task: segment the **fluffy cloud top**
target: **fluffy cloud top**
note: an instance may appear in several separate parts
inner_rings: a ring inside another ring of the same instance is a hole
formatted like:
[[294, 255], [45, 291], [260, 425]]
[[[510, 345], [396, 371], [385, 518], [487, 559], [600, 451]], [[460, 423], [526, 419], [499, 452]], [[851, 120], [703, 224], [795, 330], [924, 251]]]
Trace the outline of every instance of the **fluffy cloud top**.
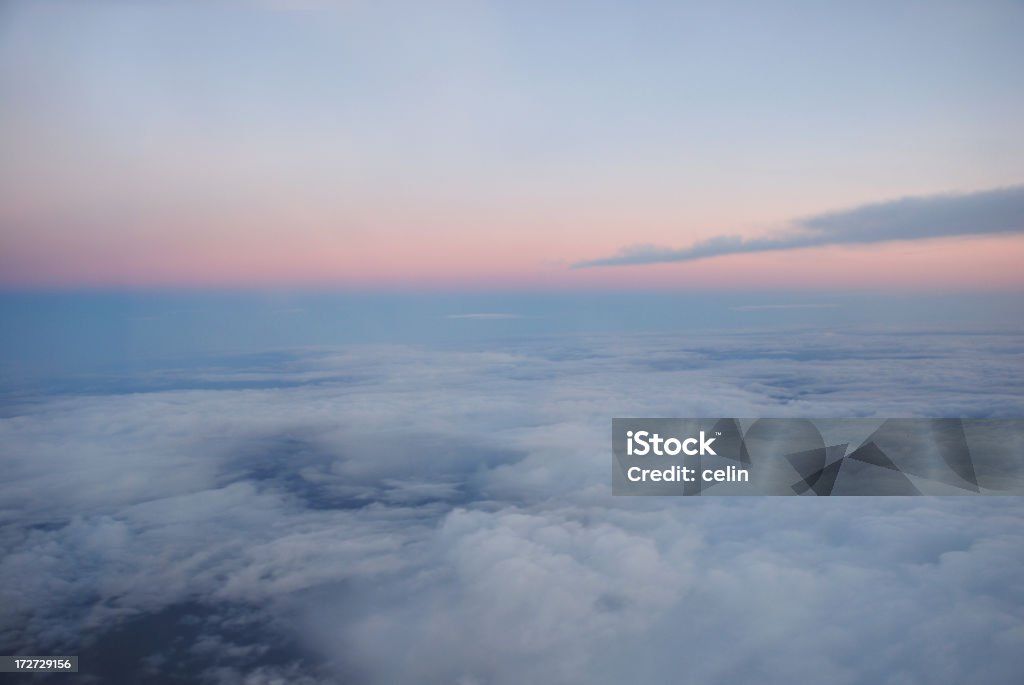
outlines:
[[360, 347], [296, 354], [276, 369], [180, 369], [173, 391], [162, 373], [148, 392], [142, 375], [129, 393], [65, 394], [10, 406], [0, 428], [5, 478], [0, 484], [0, 646], [8, 653], [79, 653], [84, 678], [232, 684], [350, 682], [502, 683], [737, 682], [755, 671], [764, 683], [849, 683], [1016, 682], [1024, 634], [1024, 507], [1015, 499], [757, 499], [701, 500], [610, 497], [608, 419], [620, 415], [909, 416], [1012, 416], [1024, 409], [1019, 335], [762, 335], [727, 337], [568, 338], [475, 349]]

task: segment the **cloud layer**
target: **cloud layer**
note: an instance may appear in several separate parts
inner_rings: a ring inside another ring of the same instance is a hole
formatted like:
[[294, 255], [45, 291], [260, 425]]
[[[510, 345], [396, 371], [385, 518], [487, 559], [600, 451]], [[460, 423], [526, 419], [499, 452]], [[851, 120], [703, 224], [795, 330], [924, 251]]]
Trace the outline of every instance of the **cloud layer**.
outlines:
[[781, 235], [748, 239], [738, 235], [721, 235], [696, 243], [690, 247], [681, 249], [645, 244], [626, 247], [614, 256], [576, 263], [575, 268], [691, 261], [725, 255], [839, 245], [864, 244], [904, 240], [916, 240], [960, 236], [1024, 233], [1024, 185], [967, 194], [952, 194], [905, 198], [822, 214], [796, 220], [789, 231]]
[[1016, 682], [1024, 639], [1024, 506], [1013, 498], [814, 501], [805, 499], [668, 500], [609, 496], [608, 418], [617, 415], [1013, 416], [1024, 410], [1024, 339], [1017, 335], [791, 334], [569, 337], [469, 349], [377, 346], [237, 358], [230, 368], [203, 366], [136, 378], [128, 391], [47, 396], [8, 405], [0, 426], [5, 477], [0, 484], [0, 650], [79, 653], [85, 683], [130, 676], [137, 681], [233, 684], [305, 683], [595, 683], [654, 682], [732, 683], [755, 671], [767, 685], [808, 679], [826, 683]]

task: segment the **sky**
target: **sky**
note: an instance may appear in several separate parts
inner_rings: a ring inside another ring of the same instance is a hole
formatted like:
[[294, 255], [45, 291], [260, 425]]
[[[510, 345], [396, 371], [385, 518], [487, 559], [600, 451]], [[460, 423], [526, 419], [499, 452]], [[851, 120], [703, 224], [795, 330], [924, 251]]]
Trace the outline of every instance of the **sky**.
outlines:
[[34, 682], [272, 685], [435, 683], [449, 685], [657, 683], [818, 682], [833, 685], [1019, 684], [1024, 635], [1024, 503], [1020, 497], [612, 497], [609, 427], [613, 416], [836, 418], [1021, 418], [1024, 396], [1024, 2], [728, 2], [240, 0], [0, 0], [0, 639], [0, 654], [78, 654], [80, 674], [33, 678]]
[[33, 2], [14, 0], [0, 7], [0, 286], [5, 289], [326, 287], [353, 290], [844, 290], [1021, 292], [1024, 283], [1024, 42], [1024, 6], [1020, 2], [676, 3], [285, 0]]

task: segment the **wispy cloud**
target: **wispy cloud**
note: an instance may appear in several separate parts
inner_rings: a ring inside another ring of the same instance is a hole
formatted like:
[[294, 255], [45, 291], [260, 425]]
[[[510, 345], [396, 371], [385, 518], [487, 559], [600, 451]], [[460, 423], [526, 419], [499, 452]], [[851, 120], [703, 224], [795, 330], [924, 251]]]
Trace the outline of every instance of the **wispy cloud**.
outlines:
[[698, 242], [686, 248], [675, 248], [650, 244], [627, 246], [614, 256], [575, 263], [572, 268], [580, 268], [690, 261], [733, 254], [784, 250], [833, 245], [867, 244], [901, 240], [919, 240], [956, 236], [1024, 233], [1024, 185], [964, 194], [947, 194], [906, 198], [870, 204], [793, 220], [790, 230], [778, 235], [748, 239], [738, 235], [722, 235]]
[[819, 309], [835, 308], [839, 305], [832, 303], [781, 303], [779, 304], [767, 304], [745, 305], [736, 306], [731, 308], [734, 311], [757, 311]]
[[483, 312], [481, 313], [448, 314], [445, 318], [459, 320], [505, 320], [522, 318], [520, 315], [511, 313], [491, 312]]

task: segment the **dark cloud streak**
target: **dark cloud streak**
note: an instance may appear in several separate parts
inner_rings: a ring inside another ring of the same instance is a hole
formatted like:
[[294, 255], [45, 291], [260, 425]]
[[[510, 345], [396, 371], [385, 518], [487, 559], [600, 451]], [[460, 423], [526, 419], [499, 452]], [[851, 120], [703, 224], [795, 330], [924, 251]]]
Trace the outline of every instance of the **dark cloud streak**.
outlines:
[[692, 261], [733, 254], [764, 252], [836, 245], [869, 244], [902, 240], [921, 240], [958, 236], [993, 235], [1024, 232], [1024, 185], [964, 194], [948, 194], [905, 198], [836, 211], [795, 220], [791, 231], [782, 235], [762, 238], [746, 239], [739, 235], [716, 236], [681, 249], [647, 244], [624, 247], [617, 255], [575, 263], [572, 268], [584, 268]]

